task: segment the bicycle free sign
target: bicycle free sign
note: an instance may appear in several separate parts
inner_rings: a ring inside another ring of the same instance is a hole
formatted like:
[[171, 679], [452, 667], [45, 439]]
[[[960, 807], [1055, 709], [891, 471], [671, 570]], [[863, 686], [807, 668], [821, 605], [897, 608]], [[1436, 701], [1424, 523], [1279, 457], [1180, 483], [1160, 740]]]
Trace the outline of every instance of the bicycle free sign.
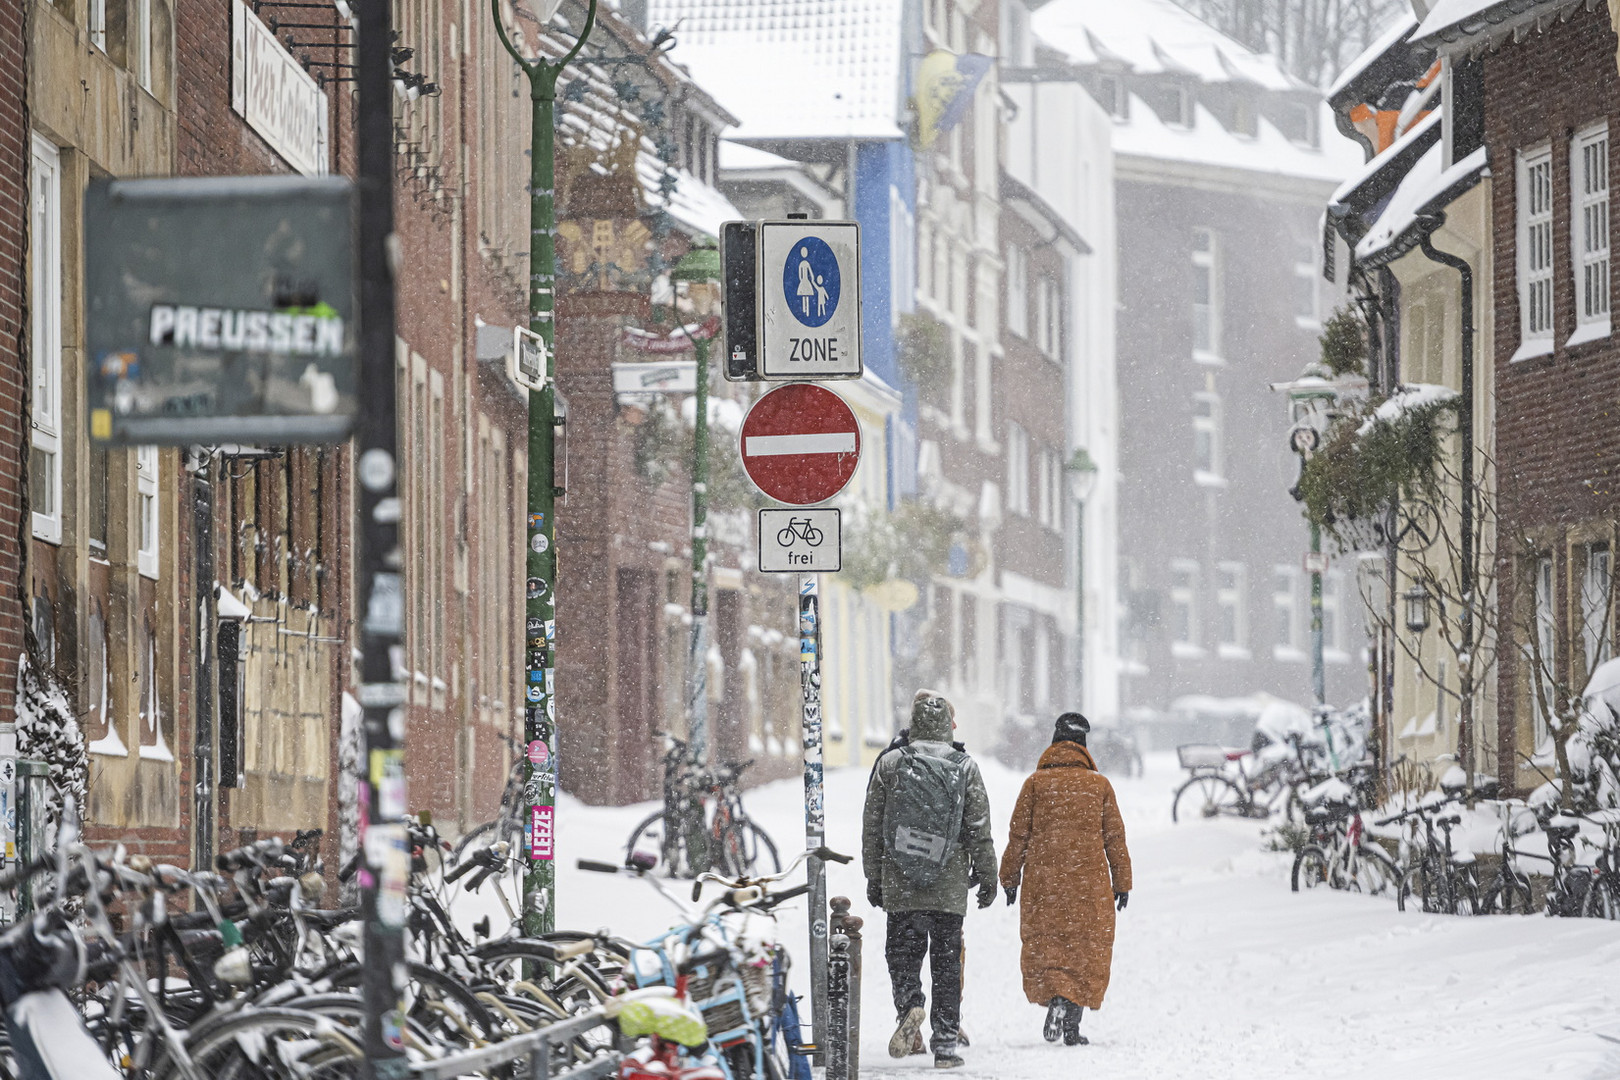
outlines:
[[800, 508], [796, 509], [763, 509], [758, 512], [759, 547], [758, 552], [758, 569], [763, 572], [787, 572], [800, 573], [835, 572], [841, 570], [841, 512], [835, 508]]

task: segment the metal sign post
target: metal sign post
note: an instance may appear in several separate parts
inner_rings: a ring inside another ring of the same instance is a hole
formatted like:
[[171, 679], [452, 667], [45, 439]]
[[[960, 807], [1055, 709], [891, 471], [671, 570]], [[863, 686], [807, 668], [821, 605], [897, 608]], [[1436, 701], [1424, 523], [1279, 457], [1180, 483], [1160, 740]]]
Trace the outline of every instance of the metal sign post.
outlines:
[[[808, 573], [800, 579], [799, 612], [802, 714], [802, 740], [806, 805], [806, 848], [812, 850], [820, 849], [825, 844], [825, 817], [821, 695], [821, 630], [818, 575]], [[809, 937], [813, 1028], [815, 1044], [825, 1047], [827, 1034], [828, 942], [828, 917], [825, 863], [813, 855], [807, 862], [809, 893]]]
[[405, 688], [394, 672], [393, 656], [403, 639], [404, 598], [399, 520], [395, 371], [396, 305], [390, 246], [394, 245], [391, 8], [388, 0], [359, 0], [358, 89], [359, 256], [361, 271], [360, 383], [367, 397], [356, 423], [358, 541], [356, 610], [360, 664], [358, 697], [364, 713], [357, 779], [361, 865], [359, 875], [364, 952], [361, 979], [366, 1080], [401, 1080], [411, 1074], [404, 1047], [406, 975], [404, 941], [410, 862], [404, 818], [406, 807], [403, 749], [405, 733]]

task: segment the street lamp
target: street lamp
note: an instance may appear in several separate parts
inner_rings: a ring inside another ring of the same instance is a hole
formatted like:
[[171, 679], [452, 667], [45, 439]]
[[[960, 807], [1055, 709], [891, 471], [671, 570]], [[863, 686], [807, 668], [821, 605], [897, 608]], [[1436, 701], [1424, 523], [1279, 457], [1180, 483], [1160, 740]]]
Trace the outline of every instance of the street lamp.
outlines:
[[1430, 624], [1429, 605], [1429, 594], [1421, 581], [1414, 581], [1413, 585], [1403, 596], [1405, 608], [1405, 623], [1408, 630], [1415, 634], [1420, 634], [1427, 630]]
[[1071, 476], [1071, 485], [1077, 508], [1076, 521], [1077, 557], [1076, 576], [1077, 623], [1075, 632], [1076, 650], [1076, 691], [1080, 706], [1084, 707], [1084, 693], [1086, 689], [1085, 636], [1087, 611], [1085, 561], [1086, 557], [1085, 528], [1086, 504], [1096, 485], [1098, 470], [1088, 451], [1082, 447], [1076, 449], [1067, 466]]
[[[692, 762], [700, 768], [707, 758], [707, 599], [707, 489], [709, 478], [708, 384], [709, 337], [695, 336], [681, 323], [694, 348], [696, 370], [694, 448], [692, 469], [691, 580], [691, 634], [686, 676], [689, 751]], [[693, 246], [669, 272], [671, 286], [718, 283], [722, 279], [719, 251], [713, 245]], [[683, 318], [676, 304], [676, 320]]]
[[[1321, 432], [1340, 393], [1331, 372], [1318, 361], [1308, 363], [1297, 378], [1289, 382], [1271, 384], [1272, 390], [1286, 392], [1290, 406], [1289, 450], [1299, 456], [1302, 476], [1305, 464], [1321, 445]], [[1311, 641], [1313, 694], [1317, 707], [1326, 704], [1323, 647], [1323, 589], [1320, 526], [1314, 521], [1310, 521], [1310, 556], [1307, 561], [1311, 579]], [[1297, 500], [1303, 498], [1297, 483], [1292, 493]]]
[[[535, 936], [555, 929], [555, 822], [556, 772], [539, 764], [555, 760], [557, 734], [555, 665], [557, 569], [556, 534], [556, 429], [558, 424], [554, 327], [556, 271], [555, 242], [555, 113], [557, 80], [565, 67], [581, 52], [595, 25], [598, 0], [588, 0], [584, 23], [573, 45], [557, 60], [525, 57], [513, 43], [503, 20], [500, 0], [491, 0], [491, 15], [501, 44], [529, 81], [531, 106], [530, 171], [529, 330], [542, 339], [548, 359], [543, 386], [528, 388], [528, 462], [525, 633], [525, 707], [524, 742], [528, 748], [525, 790], [527, 846], [522, 908], [523, 932]], [[540, 14], [549, 22], [561, 1], [544, 0]]]

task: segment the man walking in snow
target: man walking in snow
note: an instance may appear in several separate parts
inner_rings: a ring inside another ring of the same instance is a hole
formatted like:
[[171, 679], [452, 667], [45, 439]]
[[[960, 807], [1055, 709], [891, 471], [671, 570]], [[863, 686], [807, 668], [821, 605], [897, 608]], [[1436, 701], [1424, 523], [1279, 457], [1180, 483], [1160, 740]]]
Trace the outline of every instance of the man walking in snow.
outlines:
[[870, 902], [888, 913], [885, 950], [899, 1022], [888, 1048], [894, 1058], [908, 1055], [925, 1019], [921, 972], [924, 956], [930, 959], [933, 1005], [928, 1017], [936, 1068], [953, 1068], [965, 1063], [957, 1053], [962, 981], [962, 927], [970, 886], [978, 885], [977, 906], [988, 907], [996, 895], [995, 858], [986, 791], [975, 761], [951, 743], [955, 710], [941, 694], [919, 689], [913, 701], [909, 742], [885, 753], [875, 767], [869, 785], [863, 818], [863, 862]]
[[1043, 1034], [1047, 1041], [1078, 1045], [1089, 1041], [1078, 1031], [1083, 1008], [1099, 1009], [1110, 979], [1116, 910], [1124, 910], [1132, 884], [1131, 867], [1122, 820], [1111, 784], [1098, 770], [1085, 744], [1090, 724], [1080, 713], [1065, 713], [1057, 719], [1052, 742], [1019, 793], [999, 874], [1009, 905], [1016, 902], [1022, 885], [1021, 930], [1023, 983], [1028, 1001], [1049, 1008]]

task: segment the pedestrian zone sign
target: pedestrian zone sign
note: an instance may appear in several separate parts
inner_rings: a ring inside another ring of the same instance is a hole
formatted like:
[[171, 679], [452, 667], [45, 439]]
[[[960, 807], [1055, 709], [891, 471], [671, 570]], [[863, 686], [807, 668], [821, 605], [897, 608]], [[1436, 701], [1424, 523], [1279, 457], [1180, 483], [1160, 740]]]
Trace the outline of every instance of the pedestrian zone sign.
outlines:
[[796, 220], [728, 223], [722, 229], [722, 261], [724, 269], [727, 342], [726, 377], [750, 381], [859, 378], [863, 372], [859, 225], [851, 221]]

